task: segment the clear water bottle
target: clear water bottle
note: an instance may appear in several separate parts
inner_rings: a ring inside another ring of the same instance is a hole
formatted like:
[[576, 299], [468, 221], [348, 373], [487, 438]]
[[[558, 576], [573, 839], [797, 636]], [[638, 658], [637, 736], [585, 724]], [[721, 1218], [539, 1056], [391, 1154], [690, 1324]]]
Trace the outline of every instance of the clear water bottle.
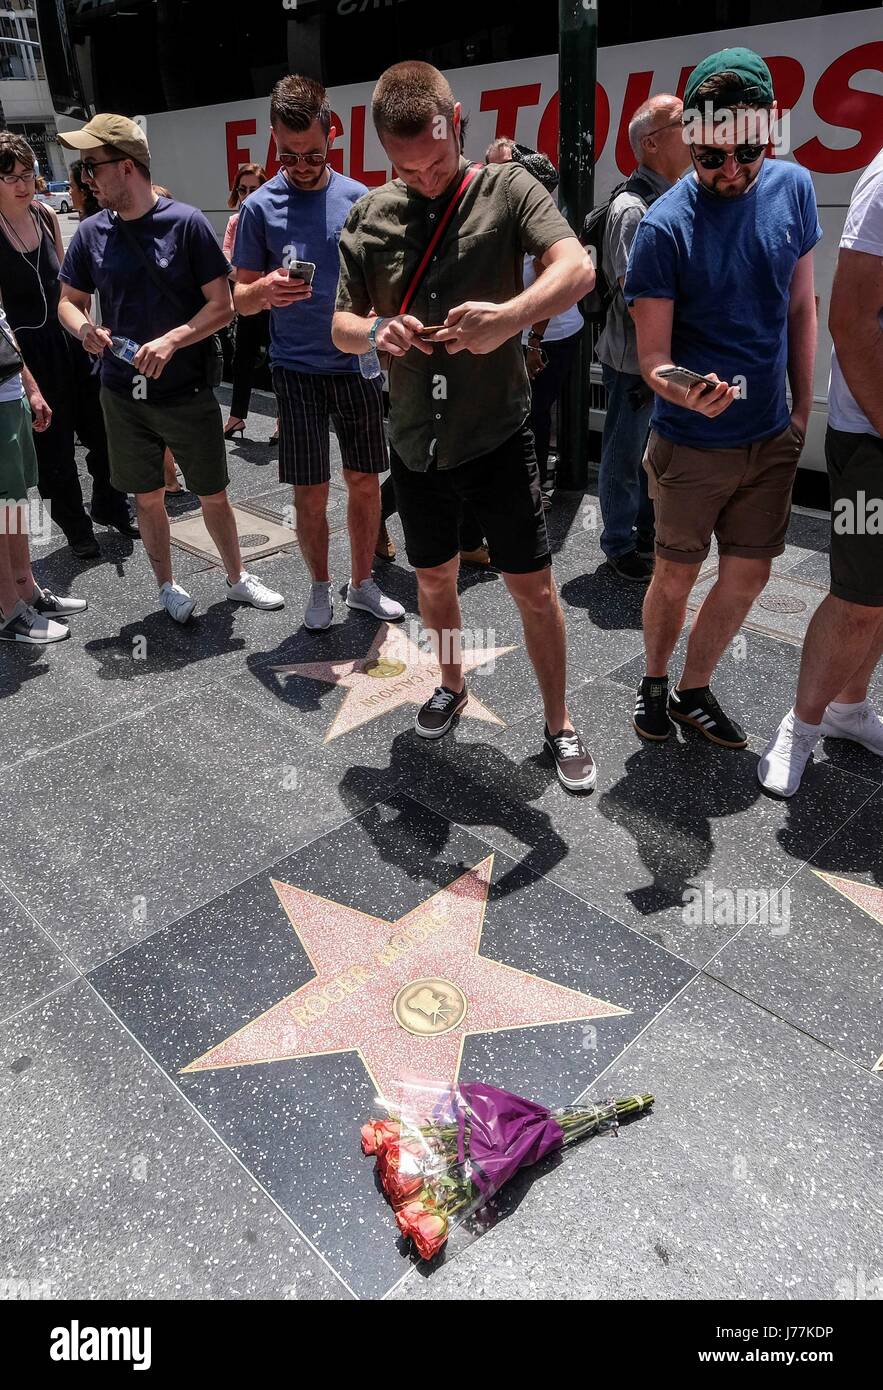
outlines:
[[135, 356], [140, 349], [140, 345], [128, 338], [116, 335], [112, 335], [111, 340], [111, 349], [117, 357], [133, 366]]
[[376, 350], [372, 348], [367, 352], [358, 356], [359, 368], [363, 377], [367, 379], [373, 379], [382, 376], [382, 367]]

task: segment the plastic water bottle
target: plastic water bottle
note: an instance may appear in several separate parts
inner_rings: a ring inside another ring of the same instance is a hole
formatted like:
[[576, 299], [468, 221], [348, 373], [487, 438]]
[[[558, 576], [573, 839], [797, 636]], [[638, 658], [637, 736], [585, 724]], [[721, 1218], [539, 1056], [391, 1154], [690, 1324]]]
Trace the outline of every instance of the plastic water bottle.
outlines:
[[370, 349], [367, 353], [358, 355], [359, 368], [363, 377], [367, 379], [373, 379], [382, 375], [382, 368], [376, 349]]
[[134, 360], [135, 356], [140, 349], [140, 345], [128, 338], [116, 335], [112, 335], [111, 340], [111, 349], [117, 357], [131, 365], [134, 364]]

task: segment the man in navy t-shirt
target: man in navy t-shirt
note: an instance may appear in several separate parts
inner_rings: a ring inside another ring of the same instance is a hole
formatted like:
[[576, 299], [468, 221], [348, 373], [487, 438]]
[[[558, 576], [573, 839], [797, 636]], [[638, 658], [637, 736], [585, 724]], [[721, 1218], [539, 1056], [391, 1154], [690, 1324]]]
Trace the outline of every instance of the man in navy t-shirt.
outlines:
[[[242, 204], [233, 255], [236, 271], [235, 308], [244, 315], [270, 308], [272, 380], [279, 404], [280, 481], [293, 485], [298, 539], [313, 580], [304, 622], [311, 631], [329, 628], [333, 615], [332, 583], [328, 568], [327, 504], [330, 478], [329, 424], [333, 422], [341, 452], [347, 493], [352, 572], [345, 603], [387, 621], [403, 619], [404, 607], [382, 593], [370, 573], [380, 525], [379, 474], [389, 468], [384, 431], [380, 377], [363, 378], [357, 357], [340, 352], [331, 341], [331, 329], [339, 272], [338, 239], [351, 207], [369, 190], [329, 168], [328, 157], [336, 134], [324, 88], [314, 80], [295, 75], [279, 80], [271, 95], [271, 122], [281, 170]], [[288, 268], [298, 260], [316, 267], [310, 284], [302, 277], [289, 279]]]
[[[643, 609], [647, 671], [638, 693], [633, 725], [643, 738], [660, 741], [670, 737], [672, 718], [696, 728], [714, 744], [745, 748], [746, 732], [723, 712], [708, 685], [717, 662], [769, 578], [772, 560], [784, 551], [793, 482], [810, 415], [816, 331], [812, 251], [821, 234], [810, 175], [797, 164], [767, 158], [773, 101], [772, 77], [762, 57], [737, 47], [707, 57], [691, 74], [684, 96], [684, 130], [694, 170], [655, 202], [641, 223], [630, 254], [623, 294], [634, 315], [641, 373], [656, 395], [644, 465], [656, 511], [656, 567]], [[718, 577], [694, 620], [680, 684], [669, 695], [667, 667], [685, 619], [688, 598], [715, 534], [720, 558]], [[711, 378], [712, 386], [667, 376], [675, 366]], [[791, 388], [791, 408], [786, 400], [786, 376]]]
[[[243, 570], [236, 521], [226, 493], [228, 478], [220, 409], [210, 385], [205, 340], [232, 318], [227, 264], [209, 223], [199, 210], [153, 193], [147, 137], [136, 123], [121, 115], [99, 114], [78, 131], [59, 137], [66, 146], [84, 152], [83, 171], [103, 210], [81, 223], [68, 249], [61, 270], [60, 322], [90, 353], [101, 357], [101, 402], [107, 430], [112, 482], [120, 491], [135, 493], [141, 535], [159, 585], [161, 605], [177, 623], [189, 621], [196, 601], [173, 580], [168, 517], [166, 513], [163, 459], [166, 448], [172, 449], [189, 488], [200, 496], [205, 522], [227, 571], [227, 599], [260, 608], [283, 607], [283, 597]], [[100, 294], [103, 327], [95, 327], [90, 315], [93, 293]]]

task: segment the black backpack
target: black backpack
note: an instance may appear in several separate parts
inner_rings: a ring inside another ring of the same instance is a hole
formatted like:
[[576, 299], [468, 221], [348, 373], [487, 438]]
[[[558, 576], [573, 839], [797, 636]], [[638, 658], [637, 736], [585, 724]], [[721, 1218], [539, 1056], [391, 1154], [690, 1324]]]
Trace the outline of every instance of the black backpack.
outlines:
[[580, 307], [585, 319], [600, 329], [604, 326], [609, 309], [618, 286], [615, 277], [608, 276], [604, 263], [604, 241], [609, 211], [615, 199], [625, 191], [635, 194], [649, 207], [657, 195], [647, 180], [635, 172], [629, 178], [616, 186], [605, 202], [593, 208], [587, 216], [579, 239], [582, 245], [590, 250], [596, 277], [594, 289], [580, 301]]

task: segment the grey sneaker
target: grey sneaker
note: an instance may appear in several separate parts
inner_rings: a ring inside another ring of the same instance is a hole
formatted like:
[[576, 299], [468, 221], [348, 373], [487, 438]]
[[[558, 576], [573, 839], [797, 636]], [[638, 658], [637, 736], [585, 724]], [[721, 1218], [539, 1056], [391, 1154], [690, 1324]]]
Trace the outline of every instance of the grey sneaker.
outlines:
[[57, 622], [48, 617], [37, 613], [33, 607], [25, 604], [23, 600], [19, 600], [5, 620], [0, 620], [0, 640], [12, 641], [33, 644], [47, 644], [65, 640], [70, 637], [70, 631], [66, 624]]
[[181, 586], [167, 581], [160, 588], [160, 601], [162, 606], [173, 620], [180, 624], [184, 624], [191, 618], [196, 606], [196, 601]]
[[73, 597], [68, 595], [60, 596], [35, 584], [30, 606], [40, 615], [48, 617], [58, 617], [63, 618], [86, 611], [88, 604], [86, 600]]
[[315, 631], [324, 630], [331, 626], [333, 615], [333, 604], [332, 581], [322, 581], [312, 583], [309, 603], [306, 609], [304, 617], [304, 625], [310, 630]]
[[384, 595], [373, 578], [368, 578], [356, 587], [351, 580], [348, 586], [345, 600], [348, 607], [367, 611], [377, 618], [386, 621], [401, 621], [405, 615], [405, 609], [400, 603]]

